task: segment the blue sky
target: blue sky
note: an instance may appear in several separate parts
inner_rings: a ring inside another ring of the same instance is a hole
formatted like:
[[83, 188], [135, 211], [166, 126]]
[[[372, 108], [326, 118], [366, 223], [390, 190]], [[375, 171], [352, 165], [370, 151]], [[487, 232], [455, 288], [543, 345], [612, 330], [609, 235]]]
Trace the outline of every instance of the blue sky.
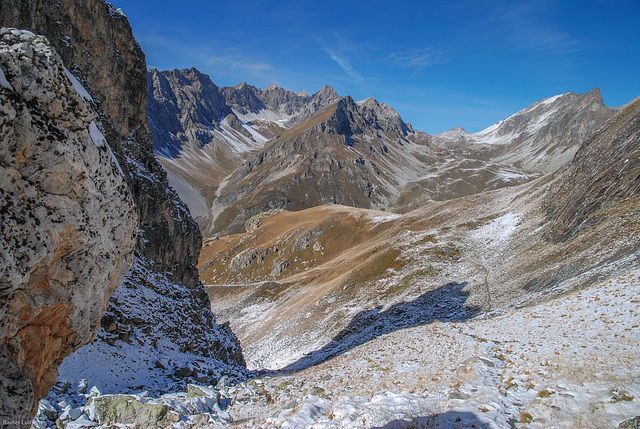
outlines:
[[415, 128], [434, 134], [460, 125], [471, 132], [478, 131], [543, 98], [570, 91], [582, 93], [599, 86], [607, 106], [620, 106], [640, 95], [640, 0], [578, 1], [419, 1], [369, 0], [221, 1], [112, 0], [127, 16], [144, 51], [150, 68], [166, 69], [195, 67], [207, 74], [218, 86], [230, 86], [245, 81], [262, 89], [272, 82], [286, 89], [314, 93], [326, 84], [333, 85], [340, 95], [351, 95], [357, 100], [371, 96], [394, 107]]

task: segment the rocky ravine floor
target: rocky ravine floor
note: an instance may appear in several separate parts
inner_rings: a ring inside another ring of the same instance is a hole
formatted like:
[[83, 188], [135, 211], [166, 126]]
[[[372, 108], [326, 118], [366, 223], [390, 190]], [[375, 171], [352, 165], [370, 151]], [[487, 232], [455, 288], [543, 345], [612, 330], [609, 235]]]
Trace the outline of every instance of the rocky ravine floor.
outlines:
[[512, 310], [499, 316], [484, 316], [465, 322], [440, 322], [399, 330], [383, 335], [318, 365], [296, 372], [275, 371], [251, 374], [244, 382], [228, 387], [223, 379], [217, 387], [189, 386], [189, 392], [167, 394], [154, 400], [143, 393], [128, 397], [105, 395], [75, 379], [66, 386], [59, 382], [57, 391], [41, 404], [36, 426], [52, 426], [55, 415], [68, 422], [67, 428], [90, 427], [145, 427], [157, 425], [164, 427], [315, 428], [362, 428], [467, 427], [490, 428], [516, 427], [538, 428], [617, 427], [624, 421], [640, 414], [640, 329], [640, 270], [632, 270], [604, 282], [536, 306]]

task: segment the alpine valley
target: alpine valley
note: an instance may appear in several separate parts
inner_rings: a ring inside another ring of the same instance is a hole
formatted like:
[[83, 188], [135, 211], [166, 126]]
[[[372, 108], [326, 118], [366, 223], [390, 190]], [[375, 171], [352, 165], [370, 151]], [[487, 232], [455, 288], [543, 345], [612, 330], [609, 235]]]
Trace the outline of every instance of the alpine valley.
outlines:
[[280, 428], [637, 428], [640, 418], [640, 97], [619, 108], [605, 106], [599, 90], [550, 96], [475, 134], [458, 127], [435, 136], [415, 129], [391, 107], [372, 98], [357, 101], [326, 86], [313, 94], [292, 92], [272, 84], [261, 90], [247, 83], [221, 88], [197, 69], [149, 71], [124, 13], [103, 0], [3, 0], [0, 9], [0, 413], [3, 427], [34, 428]]

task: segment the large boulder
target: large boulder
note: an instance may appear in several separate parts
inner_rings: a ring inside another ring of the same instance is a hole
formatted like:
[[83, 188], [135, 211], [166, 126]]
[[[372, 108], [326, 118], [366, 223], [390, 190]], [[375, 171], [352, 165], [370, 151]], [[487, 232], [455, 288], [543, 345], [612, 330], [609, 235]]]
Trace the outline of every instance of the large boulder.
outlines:
[[87, 100], [90, 96], [63, 66], [62, 60], [44, 37], [16, 29], [1, 29], [0, 34], [0, 419], [29, 421], [37, 406], [37, 400], [46, 395], [57, 377], [57, 368], [65, 356], [93, 339], [106, 309], [107, 301], [131, 266], [138, 222], [134, 202], [119, 165], [101, 131], [101, 125]]

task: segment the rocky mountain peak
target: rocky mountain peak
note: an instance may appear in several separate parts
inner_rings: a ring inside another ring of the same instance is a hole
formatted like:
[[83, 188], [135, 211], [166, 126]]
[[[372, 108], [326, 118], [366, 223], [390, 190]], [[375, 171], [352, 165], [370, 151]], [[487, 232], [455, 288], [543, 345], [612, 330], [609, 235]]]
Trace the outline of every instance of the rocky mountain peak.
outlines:
[[461, 129], [455, 129], [436, 135], [433, 140], [436, 145], [459, 151], [478, 151], [498, 162], [521, 169], [527, 174], [544, 174], [552, 172], [569, 162], [582, 142], [601, 124], [615, 113], [616, 109], [605, 106], [598, 87], [584, 94], [578, 94], [571, 92], [543, 99], [479, 132], [470, 134]]
[[154, 133], [154, 151], [168, 157], [175, 157], [181, 153], [182, 146], [187, 140], [178, 135], [185, 130], [210, 130], [215, 128], [219, 122], [232, 112], [219, 88], [212, 82], [208, 75], [202, 73], [194, 68], [189, 69], [165, 71], [149, 70], [147, 83], [150, 96], [146, 111], [148, 115], [152, 120], [151, 127]]
[[471, 138], [472, 134], [468, 132], [463, 128], [460, 125], [452, 129], [435, 135], [434, 138], [440, 145], [452, 147], [459, 146], [463, 146]]
[[[618, 113], [606, 122], [581, 145], [575, 156], [563, 171], [558, 183], [550, 189], [546, 197], [547, 215], [555, 227], [548, 232], [549, 237], [556, 241], [566, 241], [584, 229], [593, 228], [596, 224], [601, 223], [612, 217], [623, 219], [629, 216], [621, 212], [607, 212], [608, 208], [615, 206], [626, 200], [632, 201], [637, 199], [640, 194], [640, 160], [638, 154], [638, 143], [640, 139], [640, 96], [627, 105]], [[599, 91], [594, 96], [592, 105], [598, 105]], [[605, 214], [596, 215], [599, 211]]]
[[492, 143], [506, 143], [505, 139], [513, 138], [514, 134], [531, 134], [539, 132], [543, 128], [556, 125], [564, 117], [568, 119], [585, 109], [585, 114], [598, 111], [604, 104], [599, 89], [596, 88], [584, 94], [578, 94], [571, 92], [543, 99], [509, 117], [478, 133]]
[[335, 101], [340, 97], [333, 87], [330, 85], [326, 85], [312, 96], [316, 102], [321, 103], [326, 103]]
[[349, 137], [355, 134], [374, 134], [380, 131], [386, 133], [394, 138], [403, 139], [410, 129], [402, 120], [399, 114], [393, 109], [384, 103], [380, 103], [373, 98], [369, 98], [360, 102], [355, 102], [351, 96], [346, 96], [339, 99], [335, 104], [335, 109], [333, 114], [316, 126], [325, 131], [331, 133], [340, 134]]
[[582, 103], [589, 106], [590, 111], [594, 112], [599, 110], [602, 108], [607, 108], [602, 97], [600, 89], [597, 87], [584, 94], [584, 98]]
[[379, 102], [375, 99], [370, 97], [360, 104], [359, 102], [359, 108], [363, 115], [368, 118], [369, 121], [377, 127], [385, 131], [393, 134], [401, 138], [407, 134], [411, 128], [405, 123], [397, 112], [387, 104]]
[[585, 96], [590, 97], [591, 97], [598, 100], [604, 104], [603, 100], [602, 99], [601, 91], [599, 87], [595, 87], [589, 91], [586, 94], [585, 92]]
[[304, 108], [310, 101], [308, 96], [301, 95], [277, 86], [271, 86], [266, 89], [258, 94], [258, 96], [269, 110], [285, 114], [290, 116], [294, 116]]
[[324, 132], [349, 136], [353, 134], [358, 134], [362, 132], [358, 115], [359, 113], [357, 105], [351, 96], [346, 96], [339, 99], [335, 105], [335, 108], [331, 116], [324, 120], [318, 127]]
[[265, 104], [258, 98], [259, 89], [244, 82], [243, 82], [232, 87], [225, 87], [220, 89], [228, 106], [235, 111], [244, 115], [251, 113], [257, 113], [261, 110], [265, 109]]

